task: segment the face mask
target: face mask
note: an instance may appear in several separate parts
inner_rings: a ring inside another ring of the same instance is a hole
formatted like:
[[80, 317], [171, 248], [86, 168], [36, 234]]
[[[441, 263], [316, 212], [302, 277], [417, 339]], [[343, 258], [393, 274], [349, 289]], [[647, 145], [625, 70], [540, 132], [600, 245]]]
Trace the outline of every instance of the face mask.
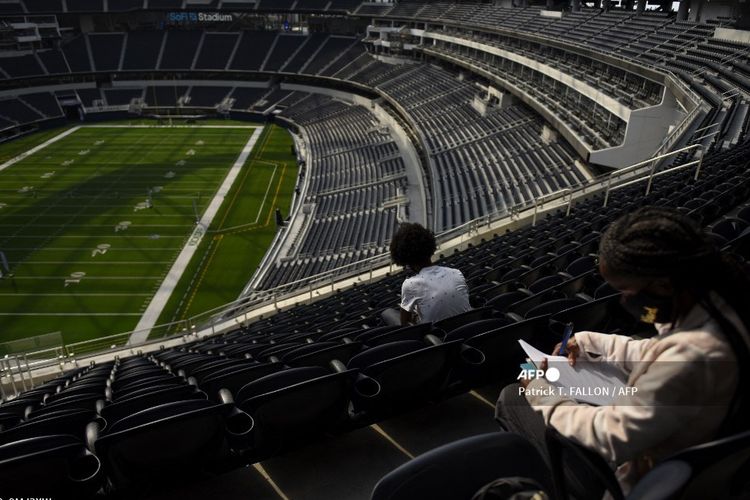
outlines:
[[626, 297], [622, 300], [622, 304], [625, 310], [641, 322], [648, 323], [668, 323], [672, 321], [674, 309], [674, 301], [672, 297], [666, 297], [649, 294], [650, 293], [641, 292], [634, 295]]

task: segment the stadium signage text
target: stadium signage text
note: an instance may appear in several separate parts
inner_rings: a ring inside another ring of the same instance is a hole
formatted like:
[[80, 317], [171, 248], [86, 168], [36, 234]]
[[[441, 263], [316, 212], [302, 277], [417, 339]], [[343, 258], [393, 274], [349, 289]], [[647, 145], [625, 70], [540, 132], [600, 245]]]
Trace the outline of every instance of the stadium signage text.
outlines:
[[233, 22], [233, 14], [214, 12], [171, 12], [167, 14], [167, 22], [175, 24], [185, 24], [203, 22], [201, 23], [224, 22]]

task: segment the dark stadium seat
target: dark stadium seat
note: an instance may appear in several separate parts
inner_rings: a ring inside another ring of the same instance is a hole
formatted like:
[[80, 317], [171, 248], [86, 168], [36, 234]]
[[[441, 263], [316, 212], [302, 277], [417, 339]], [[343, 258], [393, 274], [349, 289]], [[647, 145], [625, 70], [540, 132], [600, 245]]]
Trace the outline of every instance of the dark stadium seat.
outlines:
[[521, 437], [511, 433], [495, 432], [466, 438], [434, 449], [413, 459], [389, 473], [378, 482], [371, 495], [372, 500], [410, 500], [418, 498], [428, 498], [435, 500], [469, 499], [486, 484], [500, 477], [522, 477], [535, 479], [548, 493], [552, 491], [544, 461], [533, 445]]
[[233, 398], [239, 408], [252, 415], [256, 425], [253, 435], [253, 455], [259, 458], [270, 456], [298, 443], [300, 439], [317, 435], [340, 424], [347, 419], [348, 393], [354, 375], [352, 371], [333, 372], [321, 367], [301, 367], [284, 370], [261, 377], [243, 386]]
[[694, 498], [706, 497], [723, 498], [737, 497], [747, 493], [750, 483], [746, 473], [750, 458], [750, 431], [738, 434], [692, 447], [679, 452], [660, 463], [640, 480], [627, 497], [630, 500], [653, 498], [654, 493], [658, 491], [662, 499], [673, 499], [682, 498], [681, 494], [688, 493]]
[[70, 409], [51, 412], [18, 424], [0, 432], [0, 443], [9, 443], [44, 435], [72, 435], [83, 441], [85, 437], [85, 429], [87, 424], [97, 418], [95, 411], [91, 409]]
[[370, 414], [386, 414], [403, 410], [417, 402], [427, 400], [436, 395], [446, 381], [450, 364], [457, 354], [460, 342], [448, 342], [429, 346], [422, 342], [414, 340], [403, 340], [380, 345], [370, 348], [351, 358], [347, 366], [350, 370], [358, 370], [361, 376], [357, 380], [353, 402], [355, 410], [368, 412]]
[[273, 363], [251, 363], [244, 367], [229, 367], [218, 370], [206, 376], [199, 382], [199, 386], [208, 396], [211, 400], [220, 401], [219, 392], [222, 389], [226, 389], [234, 395], [245, 385], [257, 379], [276, 372], [282, 370], [283, 366], [279, 361]]
[[[445, 332], [449, 333], [457, 328], [476, 321], [491, 318], [495, 315], [490, 307], [483, 307], [481, 308], [477, 308], [455, 316], [450, 317], [434, 323], [434, 327]], [[476, 290], [472, 290], [474, 293]]]
[[29, 438], [0, 445], [0, 474], [3, 478], [3, 494], [24, 496], [29, 495], [47, 496], [66, 499], [87, 498], [91, 496], [100, 488], [103, 478], [100, 461], [96, 456], [89, 452], [81, 439], [68, 435], [48, 435]]
[[246, 447], [254, 423], [249, 416], [230, 405], [213, 403], [201, 398], [185, 401], [170, 402], [133, 413], [102, 429], [99, 424], [93, 423], [86, 429], [89, 446], [103, 462], [104, 469], [111, 484], [121, 492], [129, 491], [133, 495], [180, 478], [185, 479], [196, 473], [213, 468], [229, 457], [231, 443], [237, 442]]
[[350, 342], [346, 343], [334, 342], [318, 342], [308, 344], [286, 352], [281, 359], [286, 364], [293, 367], [310, 366], [315, 366], [328, 367], [332, 361], [336, 360], [346, 365], [351, 358], [362, 350], [363, 345], [359, 342]]
[[[538, 316], [466, 337], [462, 341], [462, 347], [452, 382], [471, 387], [477, 387], [487, 383], [499, 381], [506, 383], [514, 381], [519, 371], [518, 366], [524, 357], [518, 340], [524, 340], [546, 351], [545, 346], [551, 348], [548, 336], [548, 326], [549, 316]], [[453, 336], [448, 335], [447, 339], [453, 340]]]

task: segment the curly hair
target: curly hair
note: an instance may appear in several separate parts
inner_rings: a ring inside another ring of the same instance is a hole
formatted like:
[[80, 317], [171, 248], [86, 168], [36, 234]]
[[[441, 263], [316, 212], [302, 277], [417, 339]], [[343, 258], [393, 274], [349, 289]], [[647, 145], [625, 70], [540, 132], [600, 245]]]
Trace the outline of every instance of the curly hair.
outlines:
[[392, 238], [390, 244], [390, 252], [392, 260], [397, 264], [403, 266], [411, 266], [423, 263], [433, 255], [437, 248], [436, 240], [433, 233], [419, 224], [415, 223], [403, 223], [399, 227], [395, 234]]

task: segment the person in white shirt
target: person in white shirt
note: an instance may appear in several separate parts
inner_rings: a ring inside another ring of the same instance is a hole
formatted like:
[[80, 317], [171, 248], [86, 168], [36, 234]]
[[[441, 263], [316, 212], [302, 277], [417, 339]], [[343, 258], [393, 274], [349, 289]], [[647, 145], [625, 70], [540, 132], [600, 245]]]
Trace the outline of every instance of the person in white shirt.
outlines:
[[417, 274], [406, 279], [402, 285], [400, 310], [388, 309], [383, 312], [383, 318], [386, 324], [405, 324], [435, 322], [470, 310], [468, 287], [460, 270], [432, 264], [431, 260], [437, 246], [433, 233], [417, 223], [402, 223], [391, 241], [390, 250], [392, 260], [397, 264], [408, 268]]
[[[593, 406], [579, 402], [558, 392], [548, 390], [549, 382], [542, 378], [522, 382], [523, 392], [517, 383], [503, 389], [496, 408], [496, 417], [505, 429], [524, 435], [546, 456], [543, 432], [548, 425], [567, 438], [599, 454], [611, 464], [625, 493], [657, 462], [685, 448], [746, 428], [747, 382], [748, 336], [750, 321], [750, 276], [745, 265], [718, 251], [696, 223], [676, 210], [645, 207], [614, 222], [602, 236], [599, 252], [600, 273], [613, 287], [622, 291], [622, 306], [641, 321], [655, 324], [657, 336], [646, 339], [592, 332], [577, 332], [567, 345], [568, 360], [573, 366], [578, 359], [616, 364], [626, 374], [628, 386], [635, 390], [617, 397], [610, 405]], [[568, 481], [573, 488], [586, 488], [586, 477], [568, 469]]]

